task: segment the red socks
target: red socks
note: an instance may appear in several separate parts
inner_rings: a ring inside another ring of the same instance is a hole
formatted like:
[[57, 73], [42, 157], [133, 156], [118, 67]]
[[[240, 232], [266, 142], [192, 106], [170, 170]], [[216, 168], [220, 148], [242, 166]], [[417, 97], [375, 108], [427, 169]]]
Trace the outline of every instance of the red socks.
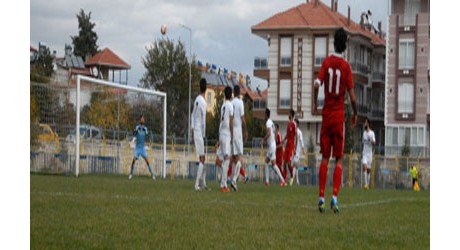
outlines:
[[324, 197], [324, 193], [327, 176], [327, 171], [328, 161], [321, 161], [319, 173], [319, 197]]
[[340, 189], [341, 184], [342, 180], [342, 165], [336, 164], [334, 172], [333, 187], [333, 195], [336, 196], [337, 196]]
[[[328, 162], [326, 161], [322, 161], [320, 166], [319, 175], [319, 197], [324, 197], [325, 183], [326, 185], [327, 175], [327, 170]], [[342, 180], [342, 165], [340, 164], [336, 164], [334, 172], [333, 183], [333, 194], [334, 196], [338, 196], [338, 192], [339, 193]]]

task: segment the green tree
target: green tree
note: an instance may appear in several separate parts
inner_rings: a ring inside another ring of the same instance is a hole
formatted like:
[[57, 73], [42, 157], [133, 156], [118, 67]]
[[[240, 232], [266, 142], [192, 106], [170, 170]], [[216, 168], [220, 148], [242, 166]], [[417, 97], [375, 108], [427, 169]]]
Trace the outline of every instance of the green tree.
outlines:
[[75, 36], [71, 36], [72, 42], [74, 46], [73, 50], [75, 55], [80, 56], [84, 59], [88, 56], [94, 56], [98, 51], [98, 47], [97, 42], [98, 36], [96, 32], [94, 31], [95, 23], [91, 21], [91, 11], [87, 16], [82, 8], [76, 16], [78, 21], [79, 34]]
[[220, 119], [220, 111], [224, 101], [224, 93], [216, 88], [215, 92], [215, 96], [216, 100], [215, 105], [213, 108], [213, 114], [210, 112], [207, 113], [206, 120], [206, 137], [209, 139], [214, 140], [218, 140], [219, 133]]
[[[351, 149], [352, 151], [355, 144], [354, 137], [354, 132], [355, 130], [351, 125], [352, 108], [350, 102], [348, 101], [345, 105], [345, 140], [344, 153], [346, 154], [350, 153]], [[348, 93], [346, 96], [346, 100], [347, 100], [349, 100]]]
[[30, 73], [30, 80], [34, 82], [47, 83], [50, 81], [50, 77], [51, 77], [54, 71], [53, 68], [53, 58], [51, 55], [49, 48], [45, 46], [43, 46], [40, 51], [40, 53], [36, 62], [32, 65], [31, 64]]
[[31, 148], [32, 148], [38, 145], [38, 137], [39, 129], [38, 131], [39, 115], [39, 107], [35, 96], [32, 90], [32, 86], [31, 85], [30, 94], [30, 144]]
[[90, 103], [83, 108], [81, 114], [81, 122], [101, 127], [103, 129], [117, 129], [119, 124], [121, 130], [128, 128], [128, 115], [130, 112], [131, 108], [126, 99], [122, 94], [118, 95], [107, 91], [101, 92], [94, 92], [91, 94]]
[[261, 120], [254, 117], [253, 111], [251, 107], [251, 103], [248, 101], [249, 102], [245, 102], [245, 118], [248, 131], [248, 140], [252, 140], [252, 138], [259, 137], [263, 137], [264, 135], [264, 121]]
[[149, 98], [145, 95], [140, 93], [136, 97], [136, 101], [132, 108], [132, 111], [128, 117], [129, 120], [128, 125], [128, 130], [132, 131], [139, 122], [139, 117], [142, 113], [144, 115], [145, 123], [149, 130], [152, 134], [162, 135], [163, 128], [162, 117], [163, 114], [162, 109], [162, 103], [157, 100], [159, 99], [153, 98]]
[[[141, 80], [141, 87], [155, 89], [167, 93], [167, 113], [168, 133], [180, 136], [187, 136], [188, 119], [189, 83], [189, 63], [183, 43], [180, 41], [176, 44], [168, 38], [155, 40], [151, 45], [146, 48], [147, 54], [141, 59], [146, 70]], [[191, 103], [199, 91], [198, 83], [200, 79], [200, 74], [198, 69], [192, 63], [192, 90]]]

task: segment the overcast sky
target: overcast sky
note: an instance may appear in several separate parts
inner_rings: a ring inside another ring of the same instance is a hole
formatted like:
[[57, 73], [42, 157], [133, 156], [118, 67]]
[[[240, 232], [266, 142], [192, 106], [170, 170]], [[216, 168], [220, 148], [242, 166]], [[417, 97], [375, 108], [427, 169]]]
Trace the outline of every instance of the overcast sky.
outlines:
[[[78, 23], [76, 15], [81, 8], [87, 13], [91, 12], [91, 21], [96, 23], [95, 30], [99, 37], [97, 43], [100, 49], [108, 47], [128, 63], [131, 67], [128, 80], [130, 85], [137, 85], [145, 70], [142, 64], [142, 58], [146, 53], [146, 48], [153, 40], [161, 37], [160, 28], [162, 24], [166, 24], [168, 28], [167, 36], [176, 41], [180, 40], [184, 42], [188, 56], [189, 44], [189, 32], [178, 25], [182, 23], [192, 28], [192, 53], [204, 63], [208, 62], [252, 76], [254, 56], [267, 56], [267, 43], [263, 39], [251, 34], [250, 27], [268, 18], [277, 13], [298, 5], [305, 1], [295, 0], [272, 1], [262, 0], [228, 0], [224, 1], [184, 0], [101, 0], [97, 1], [89, 0], [64, 1], [52, 0], [30, 0], [30, 44], [38, 49], [38, 42], [43, 42], [49, 46], [51, 51], [56, 50], [58, 56], [63, 56], [65, 43], [71, 44], [71, 36], [78, 34]], [[338, 4], [340, 13], [347, 15], [347, 6], [350, 5], [352, 20], [359, 21], [360, 12], [370, 9], [373, 14], [374, 24], [381, 20], [385, 31], [388, 12], [388, 0], [339, 0]], [[322, 0], [325, 4], [330, 5], [331, 0]], [[253, 83], [262, 83], [253, 78]]]

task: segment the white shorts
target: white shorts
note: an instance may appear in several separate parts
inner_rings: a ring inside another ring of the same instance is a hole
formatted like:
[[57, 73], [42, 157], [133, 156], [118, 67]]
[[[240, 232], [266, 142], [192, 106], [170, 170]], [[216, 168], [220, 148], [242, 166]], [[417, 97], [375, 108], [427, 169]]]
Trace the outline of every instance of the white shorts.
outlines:
[[232, 152], [231, 151], [231, 147], [230, 143], [231, 141], [231, 137], [226, 135], [220, 135], [219, 140], [220, 143], [219, 143], [223, 157], [228, 156], [230, 156]]
[[242, 155], [243, 153], [243, 143], [242, 136], [234, 136], [233, 141], [233, 155]]
[[271, 161], [275, 161], [276, 159], [276, 148], [271, 148], [269, 147], [266, 154], [266, 159], [269, 159]]
[[219, 160], [222, 161], [224, 160], [224, 158], [220, 144], [219, 146], [216, 153]]
[[298, 164], [300, 159], [298, 155], [296, 154], [297, 155], [293, 155], [292, 160], [292, 162], [296, 164], [297, 166]]
[[194, 137], [194, 142], [196, 150], [196, 153], [198, 157], [200, 156], [204, 156], [205, 154], [204, 141], [202, 136], [197, 134], [195, 134]]
[[372, 167], [372, 155], [370, 155], [364, 154], [362, 160], [362, 164], [366, 164], [368, 169], [371, 169]]

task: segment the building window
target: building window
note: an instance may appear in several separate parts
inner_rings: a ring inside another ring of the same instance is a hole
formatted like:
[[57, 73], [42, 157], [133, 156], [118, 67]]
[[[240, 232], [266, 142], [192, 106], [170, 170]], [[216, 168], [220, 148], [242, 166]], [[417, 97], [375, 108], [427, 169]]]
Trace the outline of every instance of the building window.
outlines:
[[212, 101], [211, 96], [212, 96], [210, 92], [207, 94], [207, 104], [210, 105], [211, 105]]
[[414, 85], [411, 83], [400, 83], [398, 87], [398, 113], [412, 114], [414, 111]]
[[391, 146], [401, 146], [401, 147], [407, 143], [408, 146], [425, 146], [425, 126], [388, 126], [386, 129], [386, 145]]
[[424, 139], [425, 137], [424, 130], [421, 126], [419, 129], [418, 127], [418, 139], [417, 144], [420, 145], [425, 145], [425, 141]]
[[404, 26], [415, 26], [416, 22], [416, 16], [420, 11], [420, 0], [405, 0], [404, 15], [404, 17], [403, 22]]
[[392, 145], [398, 145], [398, 128], [396, 127], [387, 127], [386, 130], [386, 144], [391, 146]]
[[281, 81], [280, 79], [279, 94], [279, 108], [284, 109], [289, 109], [291, 106], [291, 88], [292, 84], [291, 83], [291, 79], [282, 79]]
[[281, 37], [280, 42], [280, 66], [291, 66], [292, 48], [292, 38], [290, 37]]
[[399, 69], [414, 69], [415, 55], [415, 43], [413, 39], [404, 39], [399, 41]]
[[314, 58], [315, 56], [315, 61], [314, 66], [316, 66], [320, 67], [326, 57], [327, 53], [327, 38], [325, 37], [315, 37], [315, 52]]

